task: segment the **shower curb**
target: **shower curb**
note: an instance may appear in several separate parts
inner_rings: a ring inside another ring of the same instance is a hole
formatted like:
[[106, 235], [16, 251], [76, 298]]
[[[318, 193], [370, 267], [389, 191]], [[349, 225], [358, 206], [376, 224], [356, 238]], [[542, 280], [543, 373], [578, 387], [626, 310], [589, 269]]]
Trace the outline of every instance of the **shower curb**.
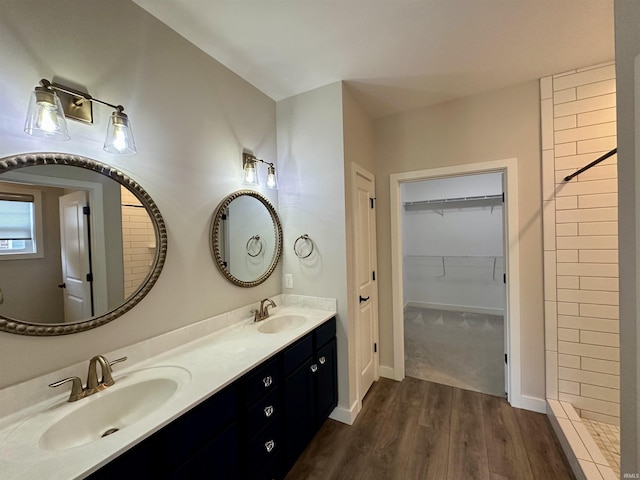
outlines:
[[570, 403], [551, 399], [547, 399], [547, 415], [558, 439], [563, 449], [577, 480], [618, 480], [618, 476], [614, 472], [573, 407]]

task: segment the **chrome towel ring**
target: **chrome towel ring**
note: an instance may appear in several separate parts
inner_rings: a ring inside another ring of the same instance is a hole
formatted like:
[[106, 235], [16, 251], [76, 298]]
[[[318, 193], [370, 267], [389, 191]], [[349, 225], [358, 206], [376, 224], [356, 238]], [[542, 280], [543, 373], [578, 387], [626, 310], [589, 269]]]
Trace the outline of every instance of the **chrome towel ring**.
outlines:
[[[294, 243], [294, 252], [298, 258], [302, 259], [307, 258], [313, 253], [314, 249], [314, 241], [306, 234], [302, 234], [304, 235], [299, 236]], [[306, 245], [309, 250], [308, 253], [304, 254], [304, 245]]]
[[[259, 235], [255, 235], [250, 237], [246, 244], [246, 251], [249, 256], [254, 258], [258, 256], [262, 253], [263, 247], [263, 242]], [[254, 244], [258, 244], [259, 248], [255, 254], [251, 252], [256, 250], [251, 248]]]

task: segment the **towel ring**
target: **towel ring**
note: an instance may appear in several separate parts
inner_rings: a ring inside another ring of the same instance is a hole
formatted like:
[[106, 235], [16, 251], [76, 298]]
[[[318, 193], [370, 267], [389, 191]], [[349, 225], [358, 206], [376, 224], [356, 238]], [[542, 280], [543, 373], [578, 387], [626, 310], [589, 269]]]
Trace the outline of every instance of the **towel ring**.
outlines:
[[[314, 241], [306, 234], [302, 234], [304, 235], [299, 236], [294, 243], [294, 252], [298, 258], [302, 259], [307, 258], [313, 253], [314, 249]], [[300, 240], [306, 242], [310, 244], [310, 248], [309, 252], [304, 256], [299, 250], [300, 246], [299, 245]]]
[[[255, 236], [250, 237], [246, 244], [246, 251], [249, 256], [254, 258], [258, 256], [262, 253], [263, 247], [263, 243], [259, 235], [253, 235]], [[256, 254], [252, 254], [250, 250], [250, 246], [253, 242], [257, 242], [259, 245], [259, 249]]]

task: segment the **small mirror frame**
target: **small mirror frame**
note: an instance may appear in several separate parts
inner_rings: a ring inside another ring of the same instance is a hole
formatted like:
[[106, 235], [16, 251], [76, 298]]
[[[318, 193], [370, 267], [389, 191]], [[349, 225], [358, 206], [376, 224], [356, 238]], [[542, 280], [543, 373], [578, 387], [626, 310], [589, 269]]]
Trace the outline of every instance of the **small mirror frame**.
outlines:
[[[235, 285], [247, 288], [256, 286], [266, 281], [275, 269], [281, 256], [282, 252], [283, 236], [281, 223], [278, 215], [274, 207], [267, 198], [258, 192], [251, 190], [239, 190], [227, 196], [218, 206], [212, 219], [210, 231], [210, 249], [216, 265], [225, 278]], [[220, 247], [219, 237], [221, 233], [222, 220], [222, 216], [228, 208], [232, 201], [242, 196], [250, 196], [255, 198], [265, 206], [271, 217], [276, 238], [275, 245], [275, 250], [272, 262], [266, 272], [255, 280], [249, 281], [244, 281], [237, 278], [225, 267], [223, 258], [220, 253]]]
[[59, 153], [33, 153], [11, 156], [0, 159], [0, 179], [2, 173], [30, 166], [43, 165], [64, 165], [78, 167], [93, 171], [111, 178], [131, 191], [143, 205], [151, 218], [157, 240], [157, 247], [155, 257], [146, 281], [121, 305], [105, 313], [82, 321], [64, 324], [50, 324], [36, 323], [0, 316], [0, 331], [31, 336], [53, 336], [77, 333], [101, 326], [121, 316], [140, 302], [147, 294], [155, 284], [163, 268], [167, 251], [167, 230], [163, 219], [157, 206], [150, 196], [139, 184], [122, 172], [110, 166], [83, 156]]

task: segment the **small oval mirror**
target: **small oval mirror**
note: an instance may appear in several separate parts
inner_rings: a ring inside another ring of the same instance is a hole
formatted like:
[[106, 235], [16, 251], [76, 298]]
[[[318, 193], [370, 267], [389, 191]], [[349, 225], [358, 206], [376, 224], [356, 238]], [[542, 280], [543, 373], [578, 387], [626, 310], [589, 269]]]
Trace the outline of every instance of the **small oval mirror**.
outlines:
[[249, 190], [242, 190], [230, 194], [219, 204], [212, 219], [210, 233], [210, 248], [217, 267], [230, 282], [240, 287], [252, 287], [262, 283], [274, 272], [282, 252], [282, 227], [276, 210], [266, 197], [257, 192]]

